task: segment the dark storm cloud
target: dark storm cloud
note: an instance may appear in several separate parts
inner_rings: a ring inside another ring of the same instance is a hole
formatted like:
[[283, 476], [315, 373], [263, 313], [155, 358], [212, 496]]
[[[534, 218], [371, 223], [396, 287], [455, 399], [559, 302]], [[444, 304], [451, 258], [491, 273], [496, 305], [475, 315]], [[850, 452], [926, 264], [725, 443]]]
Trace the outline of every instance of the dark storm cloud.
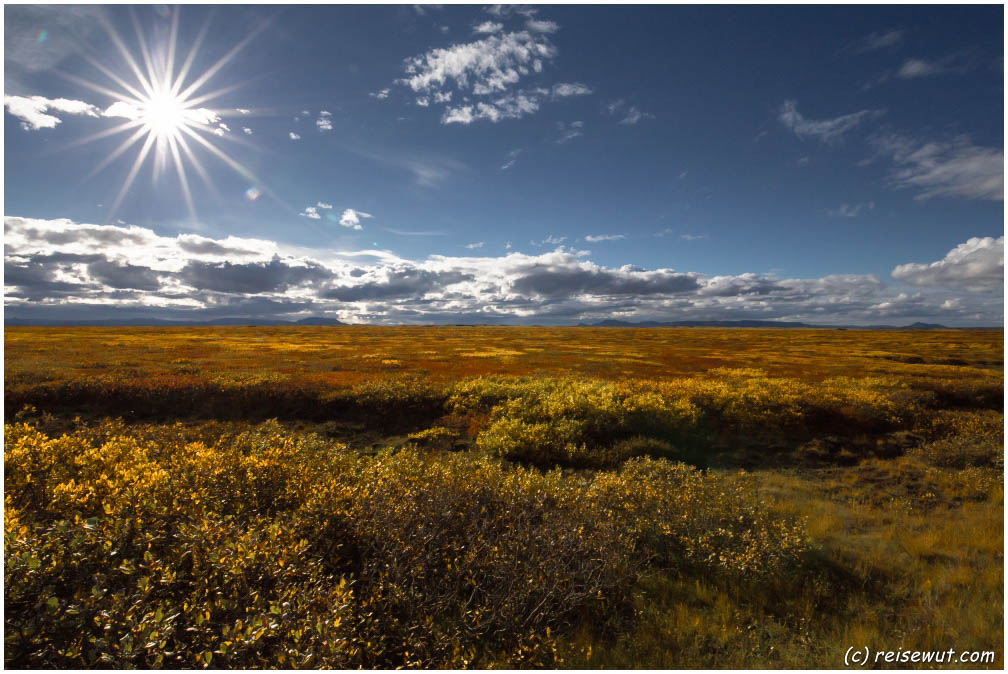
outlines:
[[95, 280], [107, 286], [119, 289], [129, 289], [155, 291], [160, 288], [159, 273], [145, 267], [126, 264], [120, 264], [106, 260], [91, 262], [88, 266], [88, 273]]
[[17, 287], [17, 290], [5, 293], [10, 295], [28, 298], [34, 300], [57, 296], [62, 296], [87, 289], [88, 285], [55, 280], [55, 270], [52, 266], [32, 261], [19, 263], [11, 261], [5, 261], [4, 268], [4, 281], [5, 287]]
[[369, 282], [354, 286], [339, 286], [331, 288], [321, 293], [320, 297], [346, 302], [379, 300], [420, 297], [428, 293], [456, 283], [473, 280], [474, 275], [455, 271], [431, 271], [414, 268], [405, 268], [389, 272], [385, 280]]
[[179, 272], [178, 277], [186, 283], [200, 290], [208, 290], [229, 293], [238, 293], [251, 294], [282, 291], [289, 287], [314, 282], [321, 282], [331, 277], [331, 272], [319, 264], [311, 263], [304, 266], [292, 266], [275, 256], [270, 262], [235, 264], [229, 262], [213, 263], [198, 261], [191, 261]]
[[643, 273], [628, 269], [614, 270], [537, 266], [512, 279], [512, 288], [520, 294], [551, 297], [581, 294], [606, 295], [660, 295], [696, 291], [700, 286], [694, 275], [662, 271]]
[[257, 254], [256, 251], [223, 245], [216, 241], [192, 235], [183, 235], [178, 237], [178, 247], [184, 251], [197, 255], [211, 255], [220, 257], [253, 255]]

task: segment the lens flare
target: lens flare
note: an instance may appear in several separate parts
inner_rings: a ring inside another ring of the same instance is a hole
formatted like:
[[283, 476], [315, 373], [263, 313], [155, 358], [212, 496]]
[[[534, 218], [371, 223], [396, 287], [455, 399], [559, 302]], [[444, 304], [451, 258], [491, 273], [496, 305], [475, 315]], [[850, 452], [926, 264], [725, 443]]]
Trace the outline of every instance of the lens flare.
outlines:
[[254, 201], [258, 199], [261, 194], [260, 190], [253, 186], [247, 189], [245, 193], [245, 198], [250, 201]]

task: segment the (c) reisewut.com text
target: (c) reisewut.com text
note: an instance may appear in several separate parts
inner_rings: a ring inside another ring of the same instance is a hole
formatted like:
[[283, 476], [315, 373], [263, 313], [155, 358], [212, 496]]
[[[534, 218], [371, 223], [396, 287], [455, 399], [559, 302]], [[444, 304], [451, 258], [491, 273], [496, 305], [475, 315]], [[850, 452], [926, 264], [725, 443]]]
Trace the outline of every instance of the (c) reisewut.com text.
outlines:
[[937, 651], [905, 650], [879, 650], [873, 651], [868, 647], [859, 648], [851, 646], [845, 653], [844, 660], [845, 666], [872, 666], [878, 664], [986, 664], [994, 663], [995, 657], [994, 651], [973, 651], [967, 650], [959, 651], [953, 648]]

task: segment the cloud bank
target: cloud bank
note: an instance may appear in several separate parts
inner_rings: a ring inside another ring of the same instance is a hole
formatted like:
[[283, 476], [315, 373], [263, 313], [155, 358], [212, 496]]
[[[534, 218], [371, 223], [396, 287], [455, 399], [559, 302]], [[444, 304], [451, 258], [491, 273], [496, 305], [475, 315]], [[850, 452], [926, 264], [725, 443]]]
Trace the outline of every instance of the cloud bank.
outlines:
[[[823, 324], [898, 323], [925, 320], [955, 325], [1000, 324], [1003, 320], [1003, 238], [973, 238], [956, 247], [943, 259], [929, 264], [911, 263], [894, 268], [893, 277], [914, 287], [909, 290], [892, 289], [872, 275], [833, 275], [812, 279], [783, 279], [753, 273], [713, 276], [667, 268], [609, 267], [591, 261], [589, 252], [558, 247], [536, 255], [512, 251], [502, 256], [431, 256], [422, 260], [407, 260], [387, 251], [313, 251], [309, 256], [271, 241], [234, 237], [215, 239], [185, 233], [171, 238], [131, 225], [103, 225], [7, 216], [5, 220], [5, 307], [8, 317], [42, 319], [159, 317], [179, 320], [295, 318], [325, 314], [350, 323], [421, 323], [462, 322], [566, 324], [617, 317], [627, 320], [801, 320]], [[358, 220], [368, 215], [348, 208]]]

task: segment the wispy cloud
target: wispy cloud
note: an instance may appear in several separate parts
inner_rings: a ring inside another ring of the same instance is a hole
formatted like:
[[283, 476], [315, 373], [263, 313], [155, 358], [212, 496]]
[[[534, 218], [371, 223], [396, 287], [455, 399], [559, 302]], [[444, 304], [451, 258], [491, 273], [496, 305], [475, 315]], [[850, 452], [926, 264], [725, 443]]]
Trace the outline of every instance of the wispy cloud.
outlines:
[[479, 242], [470, 243], [465, 246], [468, 249], [473, 250], [483, 248], [486, 242], [481, 241]]
[[626, 104], [625, 99], [620, 99], [605, 106], [610, 116], [620, 116], [619, 124], [628, 125], [634, 125], [644, 119], [653, 119], [654, 115], [650, 113], [642, 112], [638, 107]]
[[575, 121], [568, 123], [562, 122], [557, 122], [557, 127], [560, 132], [560, 136], [556, 141], [556, 143], [561, 144], [565, 143], [575, 138], [582, 136], [584, 125], [583, 121]]
[[897, 167], [889, 175], [889, 184], [894, 187], [918, 190], [917, 199], [924, 200], [935, 197], [956, 197], [986, 199], [997, 201], [1003, 200], [1004, 186], [1004, 151], [1000, 148], [975, 146], [966, 136], [959, 136], [949, 141], [927, 142], [893, 134], [887, 134], [874, 137], [871, 141], [880, 154], [889, 157]]
[[893, 29], [883, 32], [874, 32], [848, 45], [845, 49], [854, 53], [859, 54], [871, 52], [886, 48], [891, 48], [896, 46], [904, 41], [905, 31], [898, 29]]
[[242, 127], [243, 132], [247, 135], [253, 135], [253, 131], [251, 128], [247, 127]]
[[940, 75], [951, 71], [951, 69], [945, 65], [937, 62], [914, 58], [905, 61], [896, 73], [896, 76], [905, 79], [910, 79]]
[[81, 115], [93, 117], [99, 117], [102, 113], [98, 107], [82, 101], [61, 98], [51, 99], [40, 96], [25, 97], [4, 95], [4, 104], [10, 114], [21, 120], [21, 127], [25, 130], [39, 130], [45, 128], [55, 128], [62, 120], [52, 113], [56, 112], [73, 115]]
[[390, 88], [384, 88], [377, 92], [373, 92], [369, 93], [369, 96], [380, 100], [388, 99], [390, 92]]
[[703, 239], [708, 238], [703, 234], [695, 234], [685, 233], [681, 234], [679, 238], [686, 241], [694, 241]]
[[584, 241], [591, 243], [610, 241], [615, 241], [625, 239], [627, 235], [621, 234], [604, 234], [600, 235], [588, 235], [584, 237]]
[[840, 217], [853, 218], [859, 216], [862, 212], [874, 210], [874, 202], [870, 201], [866, 203], [860, 203], [851, 205], [846, 203], [842, 204], [836, 209], [826, 209], [826, 215], [833, 217]]
[[824, 143], [832, 143], [840, 140], [843, 135], [865, 121], [883, 114], [881, 110], [863, 110], [829, 119], [815, 120], [805, 118], [797, 109], [797, 102], [793, 100], [783, 102], [778, 115], [779, 121], [789, 128], [800, 138], [814, 138]]
[[371, 214], [349, 208], [344, 210], [339, 219], [339, 224], [345, 227], [357, 230], [361, 230], [363, 228], [359, 221], [363, 218], [373, 218]]

